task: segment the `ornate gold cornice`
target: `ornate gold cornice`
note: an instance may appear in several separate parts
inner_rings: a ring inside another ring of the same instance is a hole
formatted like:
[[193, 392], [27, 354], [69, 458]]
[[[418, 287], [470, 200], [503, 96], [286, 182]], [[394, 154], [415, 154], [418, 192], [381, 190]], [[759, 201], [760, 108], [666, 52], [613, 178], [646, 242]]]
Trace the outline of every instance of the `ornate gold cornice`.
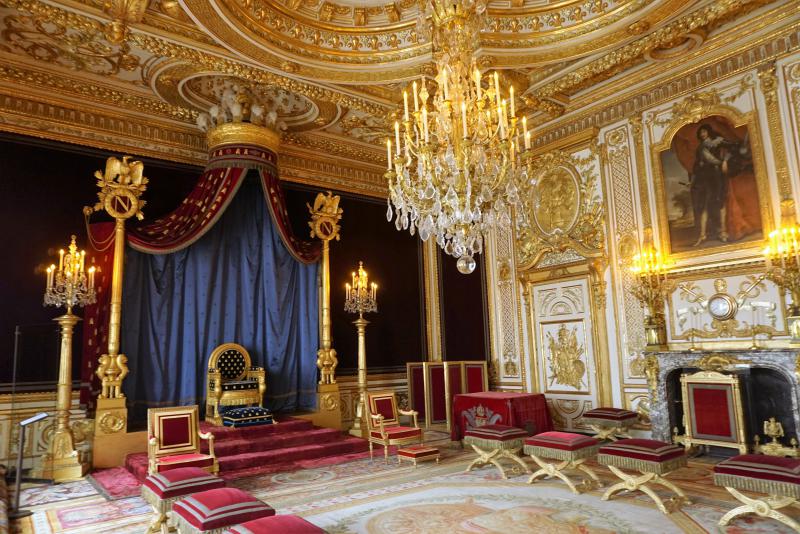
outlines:
[[567, 94], [606, 79], [644, 57], [645, 54], [660, 47], [669, 46], [692, 32], [705, 29], [710, 26], [722, 23], [774, 1], [775, 0], [720, 0], [697, 10], [666, 25], [645, 36], [575, 70], [553, 82], [546, 84], [533, 92], [531, 96], [541, 99]]

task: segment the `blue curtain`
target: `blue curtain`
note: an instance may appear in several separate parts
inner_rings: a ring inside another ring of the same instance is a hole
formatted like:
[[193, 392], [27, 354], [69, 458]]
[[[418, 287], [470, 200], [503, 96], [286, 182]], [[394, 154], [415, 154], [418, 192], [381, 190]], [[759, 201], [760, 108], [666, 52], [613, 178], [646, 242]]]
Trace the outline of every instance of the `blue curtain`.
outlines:
[[318, 337], [317, 264], [305, 265], [295, 260], [284, 246], [271, 218], [257, 173], [251, 170], [223, 215], [203, 237], [187, 248], [171, 254], [151, 255], [126, 248], [121, 346], [129, 361], [130, 375], [124, 380], [124, 390], [136, 419], [142, 419], [148, 407], [205, 403], [205, 388], [208, 357], [214, 348], [225, 342], [236, 342], [247, 348], [255, 364], [267, 370], [266, 406], [275, 411], [311, 410], [315, 405]]

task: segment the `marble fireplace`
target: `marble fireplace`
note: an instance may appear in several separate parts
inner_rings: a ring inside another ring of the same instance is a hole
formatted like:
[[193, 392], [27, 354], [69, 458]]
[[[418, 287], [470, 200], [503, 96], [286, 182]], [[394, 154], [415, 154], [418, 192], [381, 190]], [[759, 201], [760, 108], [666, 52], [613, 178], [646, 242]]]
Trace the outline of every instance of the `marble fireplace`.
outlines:
[[752, 447], [755, 434], [760, 434], [763, 440], [763, 421], [773, 416], [782, 423], [785, 435], [783, 442], [788, 445], [790, 437], [797, 437], [800, 422], [800, 351], [788, 349], [749, 350], [710, 351], [675, 351], [653, 352], [647, 355], [647, 375], [651, 398], [650, 416], [652, 425], [652, 438], [671, 442], [672, 429], [677, 426], [683, 432], [683, 410], [680, 385], [680, 375], [700, 370], [739, 374], [742, 390], [742, 401], [748, 442]]

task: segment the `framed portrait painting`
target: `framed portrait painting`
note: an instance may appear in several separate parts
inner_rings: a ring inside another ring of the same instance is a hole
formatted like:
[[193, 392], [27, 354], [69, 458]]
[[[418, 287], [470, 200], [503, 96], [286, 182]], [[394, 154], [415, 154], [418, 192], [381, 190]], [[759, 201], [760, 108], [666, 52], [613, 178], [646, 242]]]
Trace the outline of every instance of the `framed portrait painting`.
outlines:
[[679, 121], [668, 128], [661, 142], [653, 146], [653, 164], [660, 235], [668, 253], [675, 257], [700, 255], [727, 250], [737, 250], [761, 243], [770, 229], [769, 191], [764, 167], [763, 154], [757, 124], [751, 114], [743, 115], [730, 108], [718, 106], [701, 119], [693, 122]]

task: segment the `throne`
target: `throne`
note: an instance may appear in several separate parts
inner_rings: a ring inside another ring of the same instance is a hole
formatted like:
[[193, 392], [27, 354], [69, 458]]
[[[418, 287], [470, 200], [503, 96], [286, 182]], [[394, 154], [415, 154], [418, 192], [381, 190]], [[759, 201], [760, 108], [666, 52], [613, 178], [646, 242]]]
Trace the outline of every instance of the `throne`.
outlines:
[[[218, 465], [214, 452], [214, 434], [201, 432], [199, 428], [198, 405], [148, 409], [148, 471], [151, 475], [171, 469], [182, 467], [199, 467], [213, 474], [218, 473]], [[209, 454], [202, 453], [198, 439], [204, 439], [208, 441]]]
[[[423, 443], [423, 433], [417, 422], [417, 411], [407, 411], [398, 409], [394, 392], [381, 392], [379, 393], [367, 393], [368, 417], [368, 437], [370, 454], [372, 458], [374, 443], [383, 445], [385, 458], [388, 462], [388, 448], [392, 445], [402, 445], [415, 442]], [[399, 422], [399, 415], [413, 416], [413, 427], [401, 426]]]
[[252, 367], [250, 355], [244, 347], [235, 343], [226, 343], [216, 348], [212, 353], [208, 361], [206, 405], [206, 421], [216, 425], [222, 425], [222, 412], [227, 407], [237, 407], [255, 405], [261, 407], [266, 389], [266, 380], [264, 368], [258, 367]]

